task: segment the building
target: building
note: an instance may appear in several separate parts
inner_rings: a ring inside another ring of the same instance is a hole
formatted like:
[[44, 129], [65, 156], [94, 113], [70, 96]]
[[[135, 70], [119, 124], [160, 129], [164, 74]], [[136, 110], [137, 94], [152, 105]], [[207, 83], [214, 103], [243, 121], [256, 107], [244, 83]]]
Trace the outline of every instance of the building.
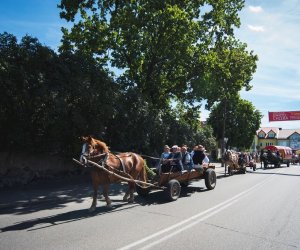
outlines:
[[272, 145], [286, 146], [290, 147], [294, 150], [299, 150], [300, 148], [300, 129], [284, 129], [277, 127], [263, 127], [258, 130], [257, 130], [252, 148], [258, 151], [263, 148], [267, 146]]

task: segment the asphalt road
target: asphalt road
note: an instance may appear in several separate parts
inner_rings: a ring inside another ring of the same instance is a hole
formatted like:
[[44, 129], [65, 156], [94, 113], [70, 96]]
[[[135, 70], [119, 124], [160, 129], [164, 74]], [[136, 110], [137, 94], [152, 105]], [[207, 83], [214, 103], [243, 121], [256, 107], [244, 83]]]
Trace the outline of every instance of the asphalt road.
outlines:
[[166, 202], [160, 191], [152, 192], [147, 199], [136, 197], [136, 203], [129, 204], [122, 201], [123, 190], [126, 185], [114, 185], [111, 190], [111, 196], [114, 206], [111, 210], [106, 208], [102, 197], [100, 197], [96, 211], [91, 214], [87, 212], [91, 202], [92, 189], [88, 182], [53, 183], [48, 186], [37, 186], [30, 189], [10, 191], [0, 193], [0, 198], [16, 196], [22, 197], [12, 204], [0, 207], [0, 249], [131, 249], [300, 249], [300, 166], [292, 166], [265, 170], [259, 169], [255, 172], [249, 171], [245, 174], [238, 174], [228, 177], [224, 177], [219, 174], [216, 188], [210, 191], [206, 190], [203, 179], [182, 190], [181, 198], [174, 202]]

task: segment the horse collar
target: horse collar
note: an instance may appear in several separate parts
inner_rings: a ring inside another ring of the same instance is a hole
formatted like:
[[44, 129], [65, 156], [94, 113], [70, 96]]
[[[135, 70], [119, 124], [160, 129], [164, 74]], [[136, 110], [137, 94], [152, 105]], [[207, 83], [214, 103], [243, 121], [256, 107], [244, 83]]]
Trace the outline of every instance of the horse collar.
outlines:
[[98, 164], [102, 164], [104, 166], [106, 164], [109, 154], [110, 153], [106, 153], [102, 155], [106, 155], [105, 156], [104, 158], [99, 160]]

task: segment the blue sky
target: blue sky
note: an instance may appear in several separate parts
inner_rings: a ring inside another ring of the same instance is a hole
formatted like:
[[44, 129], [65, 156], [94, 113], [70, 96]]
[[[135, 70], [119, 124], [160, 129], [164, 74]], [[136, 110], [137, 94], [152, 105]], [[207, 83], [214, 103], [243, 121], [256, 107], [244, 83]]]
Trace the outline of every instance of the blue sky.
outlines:
[[[236, 32], [236, 36], [243, 42], [247, 43], [249, 50], [253, 50], [259, 57], [257, 70], [251, 82], [253, 86], [252, 90], [247, 92], [243, 91], [241, 94], [243, 98], [252, 102], [257, 109], [261, 111], [264, 116], [262, 120], [262, 126], [289, 128], [300, 128], [300, 121], [278, 122], [268, 122], [268, 111], [293, 111], [300, 110], [300, 0], [246, 0], [246, 7], [240, 12], [241, 22], [241, 27]], [[50, 47], [56, 50], [60, 43], [61, 35], [60, 27], [70, 25], [59, 18], [59, 10], [56, 6], [61, 2], [58, 0], [13, 0], [15, 1], [2, 0], [0, 3], [0, 33], [5, 31], [13, 34], [20, 39], [26, 34], [38, 38], [41, 43]], [[202, 115], [201, 120], [205, 119], [208, 115], [208, 111], [202, 110]]]

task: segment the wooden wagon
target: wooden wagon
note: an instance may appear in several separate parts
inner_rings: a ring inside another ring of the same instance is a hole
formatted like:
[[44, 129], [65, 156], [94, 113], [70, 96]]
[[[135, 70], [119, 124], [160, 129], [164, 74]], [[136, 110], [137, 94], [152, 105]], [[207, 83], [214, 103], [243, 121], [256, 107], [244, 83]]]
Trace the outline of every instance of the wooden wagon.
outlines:
[[216, 185], [216, 179], [215, 166], [211, 165], [203, 165], [203, 170], [201, 173], [198, 169], [194, 169], [190, 171], [173, 172], [163, 173], [158, 174], [151, 182], [154, 185], [145, 188], [138, 185], [136, 187], [136, 191], [139, 195], [144, 197], [148, 195], [151, 190], [160, 189], [164, 192], [166, 197], [169, 201], [173, 201], [177, 200], [180, 196], [181, 191], [181, 187], [187, 187], [191, 181], [196, 181], [201, 179], [205, 180], [206, 189], [210, 190], [214, 189]]

